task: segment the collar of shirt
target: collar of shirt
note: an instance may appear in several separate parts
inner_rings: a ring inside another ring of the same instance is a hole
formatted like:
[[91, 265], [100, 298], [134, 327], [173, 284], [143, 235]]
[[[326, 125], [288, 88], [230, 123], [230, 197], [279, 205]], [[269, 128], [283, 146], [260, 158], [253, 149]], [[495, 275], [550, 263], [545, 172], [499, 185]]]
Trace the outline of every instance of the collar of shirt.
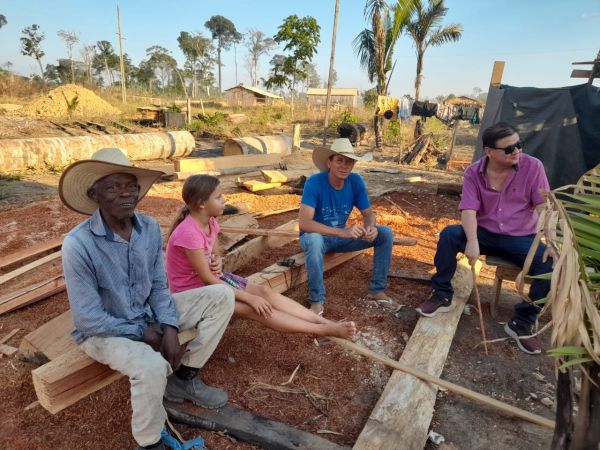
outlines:
[[[487, 171], [487, 166], [489, 161], [489, 157], [488, 156], [484, 156], [479, 162], [479, 166], [478, 170], [481, 175], [485, 175]], [[513, 166], [513, 169], [516, 173], [519, 169], [519, 165], [518, 163]]]
[[[100, 209], [97, 209], [91, 217], [90, 220], [90, 228], [93, 234], [97, 236], [104, 236], [110, 240], [115, 240], [115, 236], [113, 232], [103, 219], [101, 214]], [[141, 233], [142, 229], [140, 222], [135, 212], [132, 218], [133, 226], [135, 230], [138, 234]]]

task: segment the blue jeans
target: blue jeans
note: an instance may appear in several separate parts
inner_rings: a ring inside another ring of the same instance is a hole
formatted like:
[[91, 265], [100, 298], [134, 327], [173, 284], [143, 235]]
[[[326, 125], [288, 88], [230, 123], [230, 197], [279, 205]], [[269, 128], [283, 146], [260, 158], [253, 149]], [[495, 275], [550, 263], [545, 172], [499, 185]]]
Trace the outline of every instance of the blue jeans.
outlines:
[[[432, 284], [435, 292], [451, 300], [453, 294], [451, 280], [455, 272], [457, 264], [456, 257], [457, 253], [464, 252], [467, 239], [462, 225], [449, 225], [440, 234], [434, 261], [436, 273], [432, 278]], [[483, 228], [477, 227], [477, 235], [481, 254], [501, 257], [523, 268], [525, 259], [534, 239], [535, 235], [519, 236], [510, 236], [490, 232]], [[540, 308], [528, 302], [524, 301], [515, 306], [515, 312], [512, 319], [519, 325], [530, 326], [534, 324]], [[542, 259], [545, 246], [541, 243], [531, 264], [529, 275], [535, 275], [552, 272], [552, 262], [550, 258], [543, 264]], [[528, 297], [533, 301], [546, 297], [550, 287], [550, 282], [546, 280], [532, 280]]]
[[378, 234], [375, 240], [371, 242], [349, 238], [341, 238], [322, 235], [318, 233], [305, 233], [300, 236], [300, 244], [304, 252], [307, 273], [309, 293], [309, 302], [314, 303], [324, 303], [326, 293], [323, 280], [324, 266], [324, 254], [331, 252], [351, 252], [374, 247], [373, 270], [368, 292], [375, 293], [383, 292], [387, 286], [387, 277], [390, 267], [393, 242], [392, 230], [386, 226], [377, 226]]

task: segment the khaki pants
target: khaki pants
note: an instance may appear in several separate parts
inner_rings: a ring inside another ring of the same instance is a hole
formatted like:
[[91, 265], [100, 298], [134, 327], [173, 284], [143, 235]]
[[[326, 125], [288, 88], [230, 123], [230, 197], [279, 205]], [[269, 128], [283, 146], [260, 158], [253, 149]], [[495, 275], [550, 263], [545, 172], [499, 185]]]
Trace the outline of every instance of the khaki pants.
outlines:
[[[132, 434], [137, 443], [142, 446], [148, 446], [158, 441], [167, 416], [162, 402], [168, 376], [172, 373], [171, 367], [161, 355], [145, 343], [120, 337], [102, 337], [94, 336], [86, 339], [80, 346], [90, 357], [128, 376], [131, 384]], [[213, 285], [172, 295], [178, 312], [180, 330], [197, 328], [198, 336], [187, 345], [187, 351], [182, 360], [182, 364], [192, 367], [201, 368], [213, 353], [226, 328], [234, 308], [234, 291], [225, 285]]]

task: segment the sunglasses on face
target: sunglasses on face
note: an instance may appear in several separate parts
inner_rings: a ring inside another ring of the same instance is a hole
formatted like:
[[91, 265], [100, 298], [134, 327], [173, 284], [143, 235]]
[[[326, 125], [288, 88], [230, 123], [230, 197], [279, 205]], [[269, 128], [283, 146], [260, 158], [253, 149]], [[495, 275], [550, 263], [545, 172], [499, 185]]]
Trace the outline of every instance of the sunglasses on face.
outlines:
[[523, 145], [522, 141], [518, 141], [517, 143], [511, 145], [504, 148], [489, 147], [496, 150], [502, 150], [507, 155], [509, 155], [513, 153], [515, 149], [522, 150], [523, 146]]

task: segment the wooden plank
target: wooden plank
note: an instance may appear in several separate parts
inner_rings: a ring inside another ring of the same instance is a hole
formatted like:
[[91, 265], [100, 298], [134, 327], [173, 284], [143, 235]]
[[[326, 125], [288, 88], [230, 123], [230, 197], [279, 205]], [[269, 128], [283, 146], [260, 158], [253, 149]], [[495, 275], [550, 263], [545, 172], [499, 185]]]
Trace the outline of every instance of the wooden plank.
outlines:
[[0, 354], [10, 357], [12, 357], [18, 350], [19, 349], [5, 344], [0, 344]]
[[251, 240], [245, 243], [231, 252], [225, 255], [224, 260], [224, 271], [233, 272], [242, 267], [255, 258], [268, 248], [275, 248], [280, 247], [298, 238], [298, 220], [296, 219], [275, 228], [275, 231], [295, 231], [295, 237], [259, 237]]
[[294, 181], [298, 181], [302, 176], [308, 177], [317, 172], [306, 170], [289, 170], [285, 171], [271, 170], [260, 170], [266, 182], [271, 183], [286, 183]]
[[61, 355], [68, 352], [77, 346], [70, 334], [74, 327], [72, 320], [71, 311], [67, 311], [54, 318], [35, 330], [26, 335], [20, 342], [19, 350], [26, 359], [34, 359], [39, 361], [55, 359]]
[[490, 84], [490, 86], [494, 87], [498, 87], [501, 85], [505, 63], [504, 61], [494, 61], [493, 69]]
[[[306, 269], [304, 265], [304, 253], [300, 253], [291, 257], [295, 262], [295, 267], [290, 267], [282, 266], [276, 263], [259, 272], [248, 277], [249, 281], [255, 284], [266, 285], [278, 293], [282, 293], [306, 281], [307, 277]], [[329, 253], [325, 255], [324, 262], [324, 271], [329, 270], [361, 254], [364, 250], [346, 253]]]
[[255, 415], [235, 405], [228, 404], [222, 408], [214, 410], [195, 408], [191, 410], [180, 404], [166, 401], [165, 408], [171, 419], [180, 423], [212, 431], [224, 432], [238, 439], [264, 449], [283, 450], [344, 450], [349, 448], [331, 442], [318, 436], [270, 419]]
[[573, 78], [586, 78], [586, 79], [590, 77], [592, 73], [592, 70], [573, 69], [571, 74], [570, 77]]
[[293, 207], [277, 210], [265, 211], [254, 213], [254, 217], [258, 219], [272, 216], [294, 211], [299, 210], [299, 206], [295, 206], [297, 207]]
[[262, 155], [243, 155], [229, 156], [210, 158], [186, 158], [175, 161], [175, 168], [176, 172], [188, 172], [211, 171], [217, 171], [227, 169], [234, 169], [242, 167], [250, 167], [263, 166], [277, 164], [282, 160], [282, 154], [264, 154]]
[[238, 184], [239, 183], [246, 189], [252, 192], [254, 192], [276, 188], [281, 187], [283, 183], [278, 182], [274, 183], [267, 183], [256, 180], [248, 180], [244, 181], [238, 180]]
[[0, 276], [0, 285], [25, 273], [46, 263], [51, 262], [61, 257], [61, 251], [58, 251], [32, 262], [12, 271]]
[[[395, 450], [398, 442], [402, 442], [402, 448], [408, 450], [422, 450], [425, 445], [437, 394], [437, 387], [400, 371], [394, 371], [353, 448], [355, 450]], [[438, 378], [443, 369], [451, 343], [464, 307], [472, 289], [473, 283], [471, 270], [465, 257], [459, 261], [455, 275], [452, 281], [455, 290], [453, 300], [453, 309], [447, 313], [438, 315], [432, 318], [420, 318], [401, 357], [400, 362]], [[477, 271], [482, 266], [479, 260]]]
[[239, 233], [247, 235], [262, 236], [274, 236], [283, 237], [298, 238], [298, 232], [287, 231], [271, 229], [255, 228], [234, 227], [230, 226], [221, 226], [219, 230], [223, 233]]
[[[258, 227], [258, 223], [252, 213], [244, 213], [240, 214], [232, 215], [218, 224], [220, 227], [231, 228], [244, 229], [244, 230]], [[234, 233], [220, 234], [219, 241], [221, 250], [224, 254], [232, 247], [247, 236], [247, 233], [243, 232], [238, 232]]]
[[0, 300], [0, 315], [7, 313], [37, 302], [45, 299], [51, 296], [64, 291], [66, 287], [63, 276], [61, 275], [37, 284], [32, 287], [28, 287], [14, 293], [3, 296]]
[[[33, 385], [41, 405], [50, 412], [55, 414], [123, 376], [123, 374], [117, 372], [87, 356], [80, 348], [76, 347], [40, 367], [36, 368], [32, 372]], [[195, 329], [180, 331], [179, 336], [180, 345], [190, 341], [198, 334]]]
[[10, 340], [14, 335], [20, 331], [20, 328], [16, 328], [18, 329], [14, 329], [9, 333], [0, 339], [0, 344], [4, 344]]
[[59, 248], [62, 244], [63, 236], [61, 236], [50, 240], [30, 247], [6, 256], [0, 258], [0, 270], [11, 265], [19, 263], [45, 252]]

